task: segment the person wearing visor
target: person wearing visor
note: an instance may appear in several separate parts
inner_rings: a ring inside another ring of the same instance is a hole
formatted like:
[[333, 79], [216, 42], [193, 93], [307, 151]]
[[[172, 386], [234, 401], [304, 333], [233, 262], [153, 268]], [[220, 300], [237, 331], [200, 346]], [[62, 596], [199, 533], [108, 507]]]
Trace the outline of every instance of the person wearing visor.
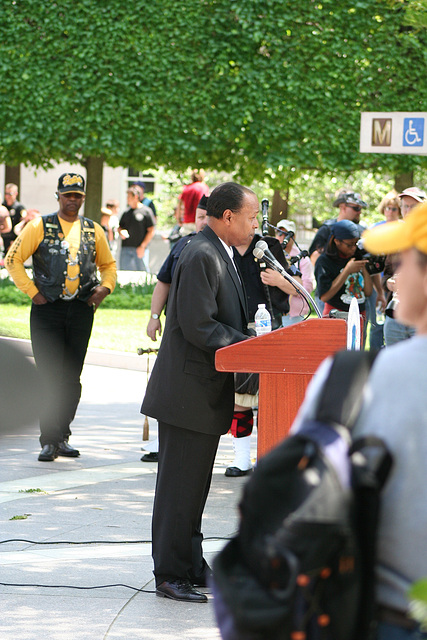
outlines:
[[[384, 332], [385, 345], [390, 346], [402, 340], [408, 339], [413, 336], [415, 332], [414, 328], [398, 321], [395, 316], [395, 309], [398, 304], [398, 295], [396, 289], [396, 283], [395, 274], [398, 262], [393, 255], [389, 255], [386, 260], [382, 283], [387, 296], [387, 305], [385, 313]], [[416, 187], [409, 187], [399, 194], [402, 218], [404, 218], [420, 203], [425, 201], [427, 196], [425, 192]]]
[[[67, 442], [71, 433], [70, 424], [74, 418], [80, 400], [81, 390], [80, 377], [91, 333], [95, 311], [107, 295], [113, 291], [116, 280], [116, 265], [109, 248], [104, 231], [99, 224], [78, 215], [85, 198], [85, 181], [81, 175], [69, 172], [59, 177], [56, 195], [60, 209], [52, 214], [36, 217], [27, 224], [10, 248], [6, 257], [5, 265], [17, 287], [32, 299], [30, 322], [32, 347], [38, 372], [45, 388], [47, 400], [40, 416], [40, 441], [42, 448], [38, 461], [53, 461], [57, 456], [78, 457], [80, 452]], [[24, 263], [31, 255], [33, 262], [33, 280], [26, 274]], [[97, 268], [101, 275], [101, 282], [97, 278]]]
[[[392, 470], [381, 494], [380, 514], [377, 543], [376, 580], [376, 599], [378, 622], [376, 640], [427, 640], [427, 633], [409, 613], [410, 603], [409, 592], [412, 584], [427, 577], [426, 531], [427, 525], [427, 406], [425, 395], [427, 378], [427, 202], [418, 205], [403, 220], [380, 225], [363, 233], [364, 249], [375, 255], [398, 254], [400, 265], [395, 279], [400, 301], [395, 313], [398, 321], [415, 328], [415, 336], [380, 351], [375, 360], [366, 386], [362, 408], [352, 432], [354, 440], [365, 436], [382, 438], [394, 459]], [[308, 387], [305, 399], [292, 429], [295, 433], [303, 420], [313, 418], [324, 382], [329, 372], [332, 359], [324, 361]]]

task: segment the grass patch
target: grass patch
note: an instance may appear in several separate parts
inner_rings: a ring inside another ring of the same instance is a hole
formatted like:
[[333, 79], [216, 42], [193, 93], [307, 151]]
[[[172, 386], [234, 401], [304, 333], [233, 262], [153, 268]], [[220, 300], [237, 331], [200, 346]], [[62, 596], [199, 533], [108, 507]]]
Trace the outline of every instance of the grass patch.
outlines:
[[[150, 310], [151, 298], [155, 283], [138, 284], [134, 283], [128, 283], [126, 284], [117, 284], [113, 293], [105, 298], [102, 304], [103, 308], [114, 309], [141, 310]], [[9, 277], [0, 278], [0, 305], [11, 304], [18, 306], [30, 306], [31, 302], [30, 298], [18, 289]], [[31, 272], [27, 273], [31, 278]]]
[[[146, 335], [146, 327], [150, 317], [151, 298], [154, 284], [130, 284], [117, 285], [113, 293], [104, 300], [96, 313], [89, 348], [123, 351], [135, 354], [138, 348], [159, 347], [160, 341], [154, 343]], [[23, 339], [30, 339], [30, 328], [29, 323], [31, 304], [29, 297], [21, 292], [8, 277], [0, 278], [0, 336], [13, 337]]]
[[7, 303], [7, 304], [0, 302], [0, 335], [10, 337], [14, 337], [24, 339], [29, 339], [30, 337], [29, 319], [30, 315], [30, 305], [15, 304]]
[[22, 489], [17, 492], [22, 493], [34, 493], [43, 494], [47, 494], [47, 492], [39, 488], [35, 488], [37, 489]]
[[104, 301], [96, 312], [89, 348], [106, 349], [135, 353], [139, 347], [146, 348], [150, 347], [155, 348], [160, 345], [160, 341], [154, 342], [146, 335], [146, 329], [150, 316], [150, 310], [134, 310], [114, 309], [104, 308]]
[[[133, 310], [104, 308], [104, 301], [96, 312], [89, 348], [123, 351], [135, 354], [138, 348], [159, 347], [160, 341], [152, 342], [145, 332], [150, 316], [150, 310]], [[30, 339], [30, 328], [29, 324], [30, 306], [7, 304], [0, 304], [0, 335], [25, 339]]]

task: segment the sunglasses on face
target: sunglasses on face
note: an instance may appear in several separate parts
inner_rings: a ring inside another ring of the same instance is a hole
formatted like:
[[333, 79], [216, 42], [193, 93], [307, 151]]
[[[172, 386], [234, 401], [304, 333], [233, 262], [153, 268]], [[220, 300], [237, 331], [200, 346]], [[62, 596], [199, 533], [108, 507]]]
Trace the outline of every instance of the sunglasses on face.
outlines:
[[352, 209], [357, 212], [361, 212], [362, 211], [362, 207], [358, 205], [348, 204], [346, 206]]
[[357, 240], [353, 242], [352, 241], [340, 240], [339, 241], [339, 242], [345, 245], [349, 248], [355, 248], [357, 245]]

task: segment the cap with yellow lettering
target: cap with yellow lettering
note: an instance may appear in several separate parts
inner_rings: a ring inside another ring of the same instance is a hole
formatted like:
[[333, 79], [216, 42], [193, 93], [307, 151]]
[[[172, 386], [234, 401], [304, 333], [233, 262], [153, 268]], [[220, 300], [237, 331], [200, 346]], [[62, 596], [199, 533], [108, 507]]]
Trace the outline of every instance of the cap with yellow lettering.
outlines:
[[80, 175], [76, 173], [65, 173], [59, 177], [57, 189], [58, 193], [64, 194], [69, 193], [80, 193], [85, 194], [85, 182], [84, 178]]
[[383, 254], [392, 254], [401, 252], [411, 248], [415, 248], [427, 255], [427, 201], [416, 206], [412, 210], [404, 219], [379, 225], [370, 230], [364, 232], [362, 236], [364, 248], [371, 253], [376, 255]]

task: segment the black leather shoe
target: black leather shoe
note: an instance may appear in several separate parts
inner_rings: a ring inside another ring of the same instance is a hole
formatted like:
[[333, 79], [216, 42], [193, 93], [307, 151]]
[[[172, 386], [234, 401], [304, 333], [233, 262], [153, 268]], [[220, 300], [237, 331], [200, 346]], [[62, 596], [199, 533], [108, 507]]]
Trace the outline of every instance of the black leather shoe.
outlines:
[[202, 574], [195, 576], [190, 575], [189, 580], [193, 586], [205, 588], [210, 587], [210, 579], [212, 576], [212, 571], [210, 567], [206, 566], [205, 570]]
[[248, 475], [252, 473], [253, 469], [251, 468], [247, 470], [242, 470], [236, 467], [228, 467], [225, 472], [225, 476], [230, 477], [239, 477]]
[[151, 452], [146, 454], [145, 454], [141, 457], [141, 461], [148, 462], [158, 462], [158, 452]]
[[156, 587], [156, 596], [163, 597], [178, 601], [193, 602], [207, 602], [208, 600], [207, 596], [195, 589], [188, 580], [181, 579], [174, 581], [165, 581]]
[[38, 457], [39, 462], [40, 461], [53, 461], [57, 456], [57, 446], [52, 444], [47, 444], [42, 447], [42, 450]]
[[69, 443], [65, 441], [58, 443], [57, 448], [57, 455], [61, 456], [72, 457], [78, 457], [80, 454], [80, 452], [69, 445]]

